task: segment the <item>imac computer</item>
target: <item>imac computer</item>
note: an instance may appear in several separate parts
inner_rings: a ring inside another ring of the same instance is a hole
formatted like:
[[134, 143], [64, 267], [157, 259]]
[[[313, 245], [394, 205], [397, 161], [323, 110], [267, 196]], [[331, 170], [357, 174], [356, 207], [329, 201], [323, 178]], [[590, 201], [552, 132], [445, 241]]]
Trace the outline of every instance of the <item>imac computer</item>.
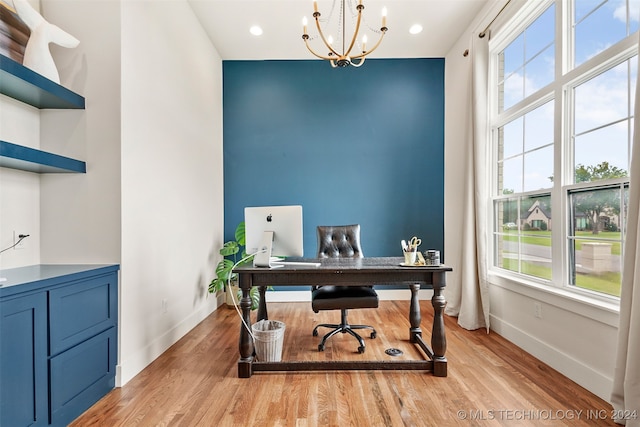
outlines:
[[283, 265], [292, 263], [283, 263], [272, 261], [272, 257], [303, 257], [303, 229], [302, 206], [295, 205], [293, 206], [278, 206], [246, 207], [244, 212], [246, 239], [246, 253], [251, 254], [256, 254], [254, 258], [254, 267], [279, 267]]

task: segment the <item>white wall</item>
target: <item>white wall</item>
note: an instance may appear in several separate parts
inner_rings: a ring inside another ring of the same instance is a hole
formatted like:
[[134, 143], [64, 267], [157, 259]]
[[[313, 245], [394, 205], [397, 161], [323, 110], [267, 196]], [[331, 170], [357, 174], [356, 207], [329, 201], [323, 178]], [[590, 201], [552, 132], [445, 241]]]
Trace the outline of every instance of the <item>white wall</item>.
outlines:
[[41, 14], [82, 41], [75, 50], [51, 46], [63, 85], [86, 97], [86, 111], [34, 110], [2, 97], [1, 138], [87, 161], [87, 174], [43, 175], [0, 169], [2, 181], [0, 243], [11, 242], [14, 227], [33, 235], [34, 255], [28, 250], [12, 252], [2, 267], [47, 263], [120, 263], [120, 280], [118, 385], [123, 385], [216, 308], [217, 299], [207, 292], [223, 239], [222, 122], [222, 61], [186, 1], [74, 0], [42, 0]]
[[91, 1], [46, 0], [42, 2], [41, 11], [46, 18], [80, 40], [79, 47], [72, 49], [51, 45], [62, 85], [84, 96], [86, 101], [86, 110], [41, 110], [41, 148], [86, 161], [87, 174], [46, 174], [41, 177], [41, 262], [46, 263], [120, 263], [120, 189], [121, 115], [120, 43], [120, 4], [113, 1]]
[[122, 24], [122, 259], [121, 351], [122, 383], [126, 382], [216, 308], [216, 299], [207, 292], [223, 238], [222, 109], [222, 62], [187, 3], [181, 0], [167, 2], [143, 1], [123, 3]]
[[[0, 168], [0, 250], [10, 247], [14, 242], [14, 231], [18, 234], [30, 234], [28, 238], [22, 242], [19, 249], [10, 249], [0, 254], [0, 269], [5, 269], [40, 263], [40, 175], [29, 172], [5, 168]], [[40, 110], [4, 95], [0, 95], [0, 140], [32, 148], [40, 148]], [[38, 5], [32, 4], [36, 9]]]
[[[527, 286], [511, 282], [493, 274], [490, 278], [491, 322], [492, 333], [498, 333], [603, 399], [609, 400], [613, 373], [614, 351], [617, 333], [618, 316], [615, 307], [594, 304], [586, 300], [582, 300], [569, 293], [533, 285]], [[496, 15], [502, 4], [487, 5], [469, 30], [458, 41], [446, 56], [445, 81], [446, 104], [445, 121], [445, 245], [446, 262], [455, 270], [447, 277], [450, 284], [460, 280], [461, 257], [460, 234], [462, 227], [462, 209], [463, 173], [460, 169], [460, 154], [470, 150], [468, 136], [465, 130], [467, 113], [469, 106], [469, 57], [464, 57], [463, 52], [471, 47], [472, 30], [476, 35]], [[537, 318], [534, 314], [534, 303], [541, 304], [542, 318]]]

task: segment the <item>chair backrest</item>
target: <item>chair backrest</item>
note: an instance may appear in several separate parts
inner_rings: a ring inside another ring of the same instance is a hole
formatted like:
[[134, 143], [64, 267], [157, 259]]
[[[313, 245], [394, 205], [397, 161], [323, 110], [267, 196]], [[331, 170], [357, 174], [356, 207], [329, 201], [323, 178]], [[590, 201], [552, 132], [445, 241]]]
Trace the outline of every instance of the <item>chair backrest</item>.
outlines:
[[364, 257], [360, 242], [360, 224], [353, 225], [333, 226], [317, 226], [318, 251], [317, 258], [336, 258], [340, 257], [351, 258], [360, 258]]

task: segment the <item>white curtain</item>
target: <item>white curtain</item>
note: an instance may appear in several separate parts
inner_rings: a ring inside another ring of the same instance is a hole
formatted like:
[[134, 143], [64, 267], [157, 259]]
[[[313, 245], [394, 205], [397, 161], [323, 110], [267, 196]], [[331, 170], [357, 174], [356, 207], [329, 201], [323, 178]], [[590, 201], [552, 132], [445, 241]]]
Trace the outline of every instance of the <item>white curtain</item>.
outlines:
[[[623, 416], [628, 415], [626, 426], [640, 426], [640, 288], [636, 289], [637, 281], [640, 281], [640, 228], [639, 218], [640, 204], [640, 84], [636, 84], [634, 127], [634, 131], [630, 172], [629, 200], [626, 238], [624, 246], [622, 285], [620, 301], [620, 320], [618, 334], [617, 354], [614, 375], [613, 387], [611, 400], [617, 415]], [[616, 420], [621, 424], [625, 424], [624, 420]]]
[[485, 327], [489, 332], [489, 297], [487, 277], [487, 216], [490, 208], [487, 202], [487, 173], [489, 161], [487, 98], [488, 82], [488, 41], [489, 37], [488, 33], [484, 38], [479, 38], [477, 34], [472, 35], [469, 63], [470, 87], [469, 96], [470, 110], [466, 123], [469, 149], [463, 154], [464, 167], [461, 171], [465, 177], [463, 216], [464, 220], [461, 238], [461, 283], [448, 284], [446, 315], [458, 316], [458, 324], [465, 329], [473, 330]]

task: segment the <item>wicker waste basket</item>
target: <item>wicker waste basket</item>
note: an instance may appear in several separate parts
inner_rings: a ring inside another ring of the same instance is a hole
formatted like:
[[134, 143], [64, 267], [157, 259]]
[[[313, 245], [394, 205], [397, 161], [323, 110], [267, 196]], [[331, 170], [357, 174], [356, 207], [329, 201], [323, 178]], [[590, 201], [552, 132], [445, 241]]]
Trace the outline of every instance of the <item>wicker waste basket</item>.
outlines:
[[252, 333], [255, 339], [255, 349], [257, 360], [265, 362], [281, 362], [283, 341], [285, 329], [285, 323], [273, 320], [260, 320], [252, 325]]

